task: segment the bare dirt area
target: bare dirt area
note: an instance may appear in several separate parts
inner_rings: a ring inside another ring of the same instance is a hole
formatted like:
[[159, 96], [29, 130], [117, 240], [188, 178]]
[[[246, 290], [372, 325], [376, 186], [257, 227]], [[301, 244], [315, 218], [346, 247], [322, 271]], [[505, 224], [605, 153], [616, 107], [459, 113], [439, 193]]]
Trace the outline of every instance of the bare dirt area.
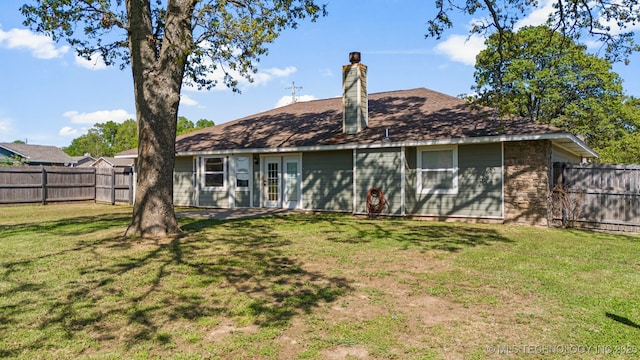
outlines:
[[[451, 359], [462, 359], [473, 353], [484, 354], [487, 344], [500, 343], [521, 343], [527, 332], [527, 323], [519, 318], [538, 315], [539, 311], [533, 304], [534, 298], [504, 292], [496, 298], [474, 300], [471, 296], [483, 296], [478, 289], [470, 287], [469, 294], [453, 294], [431, 295], [438, 286], [430, 279], [439, 273], [447, 272], [451, 267], [449, 257], [440, 258], [431, 254], [418, 253], [416, 257], [407, 257], [408, 254], [386, 254], [385, 260], [372, 261], [369, 254], [346, 266], [335, 263], [327, 268], [331, 261], [315, 262], [308, 258], [305, 266], [309, 271], [339, 273], [354, 281], [352, 292], [333, 303], [323, 304], [308, 317], [297, 319], [290, 326], [277, 340], [280, 344], [280, 358], [296, 358], [316, 347], [320, 349], [318, 358], [328, 359], [346, 359], [415, 358], [429, 357]], [[492, 289], [480, 289], [481, 293]], [[362, 346], [368, 343], [372, 346]]]
[[4, 257], [0, 261], [3, 319], [0, 329], [0, 356], [22, 359], [43, 358], [281, 359], [471, 359], [502, 358], [625, 358], [602, 352], [619, 343], [628, 354], [637, 354], [638, 304], [637, 237], [536, 228], [428, 223], [399, 220], [362, 220], [340, 215], [318, 215], [229, 220], [204, 218], [182, 219], [183, 235], [165, 239], [141, 239], [121, 236], [129, 222], [129, 210], [89, 216], [79, 207], [70, 207], [65, 218], [27, 221], [36, 209], [24, 208], [0, 230]]

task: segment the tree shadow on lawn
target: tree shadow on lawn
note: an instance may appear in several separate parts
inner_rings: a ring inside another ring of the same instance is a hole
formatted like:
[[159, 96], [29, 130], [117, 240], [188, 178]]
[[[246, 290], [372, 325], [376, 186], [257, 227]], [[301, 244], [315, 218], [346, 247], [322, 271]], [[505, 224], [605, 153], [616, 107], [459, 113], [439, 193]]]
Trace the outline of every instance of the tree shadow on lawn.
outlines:
[[625, 317], [621, 316], [608, 312], [606, 312], [606, 317], [613, 320], [617, 322], [628, 326], [636, 329], [640, 329], [640, 324], [636, 323], [633, 321]]
[[101, 230], [113, 228], [121, 225], [130, 221], [131, 215], [115, 214], [106, 214], [104, 215], [78, 217], [38, 223], [33, 222], [7, 225], [0, 225], [0, 238], [2, 238], [19, 235], [23, 236], [27, 236], [31, 233], [41, 238], [43, 234], [75, 236], [89, 234]]
[[334, 242], [357, 244], [358, 243], [369, 243], [379, 241], [388, 241], [395, 242], [401, 247], [406, 248], [410, 246], [416, 246], [423, 251], [436, 250], [451, 252], [458, 252], [466, 248], [478, 246], [488, 246], [496, 242], [509, 243], [514, 242], [491, 228], [460, 223], [443, 223], [431, 221], [413, 220], [400, 220], [392, 218], [357, 218], [347, 215], [324, 215], [320, 216], [307, 214], [299, 215], [287, 215], [294, 218], [296, 222], [304, 222], [319, 225], [323, 223], [329, 224], [323, 230], [324, 238]]
[[[211, 332], [210, 326], [229, 321], [244, 325], [251, 323], [259, 327], [284, 327], [297, 315], [311, 312], [314, 308], [334, 301], [353, 289], [346, 278], [327, 276], [321, 273], [305, 270], [301, 262], [285, 254], [285, 247], [291, 243], [275, 233], [273, 223], [242, 220], [225, 221], [204, 219], [185, 223], [182, 227], [185, 233], [172, 239], [158, 240], [133, 239], [124, 237], [79, 241], [76, 246], [61, 253], [41, 255], [54, 257], [79, 259], [57, 284], [48, 284], [44, 281], [9, 278], [5, 272], [1, 280], [11, 285], [0, 293], [0, 297], [9, 296], [0, 318], [4, 321], [0, 333], [31, 326], [23, 323], [22, 311], [38, 312], [37, 334], [27, 340], [8, 342], [0, 352], [0, 357], [19, 355], [26, 351], [45, 351], [60, 346], [60, 340], [98, 342], [97, 349], [130, 350], [141, 343], [160, 344], [180, 342], [180, 328], [204, 326], [203, 332]], [[110, 217], [89, 217], [68, 220], [76, 224], [109, 222]], [[67, 220], [49, 226], [49, 230], [63, 231]], [[101, 226], [86, 224], [87, 228], [97, 229]], [[96, 344], [86, 346], [95, 352]]]

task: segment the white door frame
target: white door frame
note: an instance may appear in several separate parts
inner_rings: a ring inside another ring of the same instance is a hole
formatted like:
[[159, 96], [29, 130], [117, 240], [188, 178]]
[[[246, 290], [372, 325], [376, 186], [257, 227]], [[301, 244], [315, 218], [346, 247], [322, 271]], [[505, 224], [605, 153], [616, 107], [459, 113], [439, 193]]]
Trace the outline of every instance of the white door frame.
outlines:
[[282, 208], [282, 160], [280, 156], [266, 156], [263, 158], [262, 177], [261, 175], [262, 181], [263, 207], [272, 208]]
[[[298, 154], [291, 156], [283, 156], [282, 175], [283, 173], [282, 180], [283, 208], [294, 209], [301, 208], [301, 192], [302, 188], [301, 185], [302, 181], [301, 176], [301, 156]], [[289, 172], [288, 164], [292, 163], [296, 164], [295, 169], [295, 175]], [[290, 190], [294, 191], [295, 198], [289, 198], [290, 196], [289, 192]]]
[[[261, 197], [261, 206], [269, 208], [285, 208], [294, 209], [303, 207], [301, 198], [302, 192], [302, 165], [301, 154], [280, 155], [261, 155], [260, 175], [261, 183], [260, 189]], [[288, 181], [291, 181], [291, 174], [287, 174], [287, 163], [293, 163], [297, 164], [295, 177], [293, 180], [297, 182], [294, 186], [297, 193], [297, 199], [288, 199], [287, 188], [289, 185]], [[271, 170], [276, 171], [270, 174], [269, 169], [271, 163]], [[269, 193], [270, 189], [273, 193]]]

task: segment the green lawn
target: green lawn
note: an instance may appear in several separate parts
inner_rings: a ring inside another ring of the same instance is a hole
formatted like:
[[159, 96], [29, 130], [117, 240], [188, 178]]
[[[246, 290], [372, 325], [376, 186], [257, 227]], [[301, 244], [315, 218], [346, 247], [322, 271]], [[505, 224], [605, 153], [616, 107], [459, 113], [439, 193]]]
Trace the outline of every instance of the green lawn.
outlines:
[[585, 358], [624, 358], [640, 356], [640, 236], [542, 228], [433, 222], [396, 219], [360, 219], [345, 215], [305, 214], [245, 220], [180, 219], [184, 234], [175, 238], [155, 241], [123, 237], [131, 211], [130, 207], [87, 204], [0, 207], [0, 358], [183, 359], [312, 359]]

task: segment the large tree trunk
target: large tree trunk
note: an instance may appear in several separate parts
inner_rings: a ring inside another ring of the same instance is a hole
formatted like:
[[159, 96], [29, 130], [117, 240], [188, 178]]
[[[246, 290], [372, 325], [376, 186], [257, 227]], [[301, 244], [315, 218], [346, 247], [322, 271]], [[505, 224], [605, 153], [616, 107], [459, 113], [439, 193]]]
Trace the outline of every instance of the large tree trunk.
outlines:
[[180, 232], [173, 206], [173, 173], [175, 161], [175, 147], [176, 127], [181, 88], [187, 57], [192, 45], [191, 23], [190, 22], [193, 5], [193, 0], [169, 0], [166, 17], [166, 26], [163, 39], [154, 37], [149, 0], [127, 0], [127, 7], [129, 22], [129, 39], [134, 86], [138, 132], [137, 184], [132, 220], [126, 233], [150, 237], [162, 237]]

